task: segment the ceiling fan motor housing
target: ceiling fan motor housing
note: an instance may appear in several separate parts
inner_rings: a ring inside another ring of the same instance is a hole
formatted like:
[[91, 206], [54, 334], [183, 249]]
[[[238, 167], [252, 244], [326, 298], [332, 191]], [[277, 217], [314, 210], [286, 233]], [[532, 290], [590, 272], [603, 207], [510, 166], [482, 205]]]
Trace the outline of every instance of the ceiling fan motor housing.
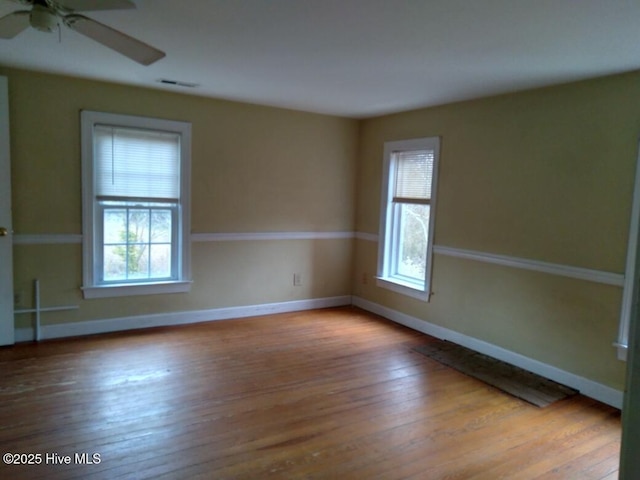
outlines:
[[34, 4], [30, 14], [30, 25], [37, 30], [45, 32], [52, 32], [58, 25], [58, 18], [55, 13], [45, 6], [38, 4]]

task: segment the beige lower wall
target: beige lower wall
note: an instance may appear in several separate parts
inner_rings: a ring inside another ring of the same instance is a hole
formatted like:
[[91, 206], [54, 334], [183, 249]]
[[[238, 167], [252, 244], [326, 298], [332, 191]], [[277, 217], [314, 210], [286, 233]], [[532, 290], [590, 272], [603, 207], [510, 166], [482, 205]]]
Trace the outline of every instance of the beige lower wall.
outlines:
[[[58, 245], [15, 245], [13, 253], [14, 269], [14, 293], [18, 298], [16, 309], [26, 309], [35, 307], [34, 290], [34, 281], [39, 279], [40, 287], [41, 306], [45, 307], [79, 305], [82, 298], [80, 287], [81, 286], [82, 258], [81, 246], [77, 244], [62, 244]], [[80, 311], [48, 312], [43, 318], [43, 323], [77, 321], [82, 317]], [[16, 328], [23, 328], [31, 325], [32, 316], [27, 314], [18, 314], [16, 318]]]
[[[259, 304], [346, 295], [350, 295], [351, 256], [353, 239], [334, 239], [330, 240], [289, 240], [194, 243], [194, 258], [200, 258], [204, 261], [194, 261], [194, 303], [201, 308], [222, 307]], [[301, 274], [301, 286], [293, 286], [293, 273]]]
[[373, 277], [377, 260], [377, 242], [357, 240], [354, 275], [354, 295], [434, 324], [492, 344], [541, 362], [620, 390], [624, 390], [625, 364], [616, 358], [616, 350], [611, 343], [617, 334], [622, 288], [542, 273], [434, 254], [433, 294], [429, 303], [412, 299], [377, 286]]
[[[42, 324], [48, 325], [173, 312], [183, 312], [350, 295], [352, 239], [322, 239], [318, 240], [273, 240], [221, 242], [193, 242], [192, 247], [193, 283], [190, 293], [182, 293], [83, 300], [81, 293], [81, 245], [17, 245], [14, 250], [15, 290], [22, 298], [21, 308], [33, 308], [33, 280], [38, 279], [40, 283], [42, 306], [78, 305], [78, 310], [43, 313]], [[16, 316], [16, 328], [31, 327], [32, 315], [21, 314]], [[293, 273], [301, 274], [302, 286], [293, 286]]]

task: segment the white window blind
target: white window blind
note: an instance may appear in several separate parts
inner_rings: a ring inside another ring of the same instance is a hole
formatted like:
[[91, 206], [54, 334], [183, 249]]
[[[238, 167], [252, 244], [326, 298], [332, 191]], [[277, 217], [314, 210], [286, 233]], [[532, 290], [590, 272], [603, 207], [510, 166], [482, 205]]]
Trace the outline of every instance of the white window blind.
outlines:
[[134, 198], [176, 200], [180, 198], [180, 135], [175, 133], [101, 125], [94, 125], [95, 195], [99, 198]]
[[413, 151], [404, 151], [395, 153], [395, 177], [393, 197], [393, 202], [416, 203], [428, 203], [431, 197], [431, 192], [434, 156], [434, 151], [430, 150], [415, 150]]

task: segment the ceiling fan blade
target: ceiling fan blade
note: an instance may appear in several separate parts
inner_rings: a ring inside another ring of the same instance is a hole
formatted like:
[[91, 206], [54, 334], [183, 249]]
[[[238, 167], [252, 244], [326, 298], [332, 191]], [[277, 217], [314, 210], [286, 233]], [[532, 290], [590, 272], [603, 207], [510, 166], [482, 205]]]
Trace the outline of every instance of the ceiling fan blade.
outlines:
[[149, 65], [162, 58], [167, 54], [149, 45], [119, 31], [82, 15], [76, 14], [71, 14], [64, 17], [64, 23], [70, 28], [130, 58], [135, 61], [144, 65]]
[[104, 10], [127, 9], [135, 9], [136, 7], [132, 1], [128, 0], [50, 0], [46, 2], [50, 4], [52, 3], [66, 10], [77, 11], [93, 11]]
[[35, 0], [8, 0], [11, 1], [13, 3], [24, 5], [28, 5], [29, 6], [33, 5], [34, 1]]
[[16, 11], [0, 18], [0, 38], [7, 39], [11, 39], [29, 27], [29, 11]]

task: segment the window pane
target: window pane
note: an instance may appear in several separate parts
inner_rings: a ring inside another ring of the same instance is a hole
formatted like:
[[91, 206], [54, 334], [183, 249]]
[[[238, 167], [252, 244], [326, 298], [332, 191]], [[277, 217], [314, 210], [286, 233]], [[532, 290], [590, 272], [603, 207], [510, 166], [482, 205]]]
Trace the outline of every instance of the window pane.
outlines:
[[150, 274], [152, 278], [169, 278], [171, 275], [171, 244], [152, 244], [150, 247]]
[[113, 246], [105, 246], [103, 251], [104, 281], [117, 281], [126, 279], [126, 256], [127, 258], [126, 247], [123, 245], [117, 245]]
[[104, 243], [108, 244], [119, 243], [123, 242], [125, 239], [126, 223], [126, 210], [120, 209], [105, 209], [104, 221], [103, 225], [104, 231]]
[[396, 266], [397, 274], [421, 281], [424, 281], [426, 268], [426, 256], [429, 226], [429, 217], [430, 209], [429, 205], [401, 204], [396, 211], [399, 212], [399, 222]]
[[149, 252], [148, 244], [142, 245], [129, 245], [128, 249], [128, 264], [127, 273], [129, 279], [138, 279], [149, 278], [149, 264], [148, 260]]
[[171, 242], [172, 220], [171, 210], [151, 210], [151, 242], [156, 243], [166, 243]]
[[103, 282], [115, 282], [131, 280], [138, 281], [150, 279], [171, 279], [173, 274], [172, 267], [174, 263], [172, 257], [174, 253], [173, 210], [162, 205], [158, 208], [154, 205], [149, 205], [146, 209], [137, 202], [130, 205], [126, 205], [109, 208], [104, 208], [104, 220], [103, 263], [104, 267]]
[[128, 239], [127, 237], [128, 243], [138, 244], [149, 242], [149, 209], [129, 209]]

